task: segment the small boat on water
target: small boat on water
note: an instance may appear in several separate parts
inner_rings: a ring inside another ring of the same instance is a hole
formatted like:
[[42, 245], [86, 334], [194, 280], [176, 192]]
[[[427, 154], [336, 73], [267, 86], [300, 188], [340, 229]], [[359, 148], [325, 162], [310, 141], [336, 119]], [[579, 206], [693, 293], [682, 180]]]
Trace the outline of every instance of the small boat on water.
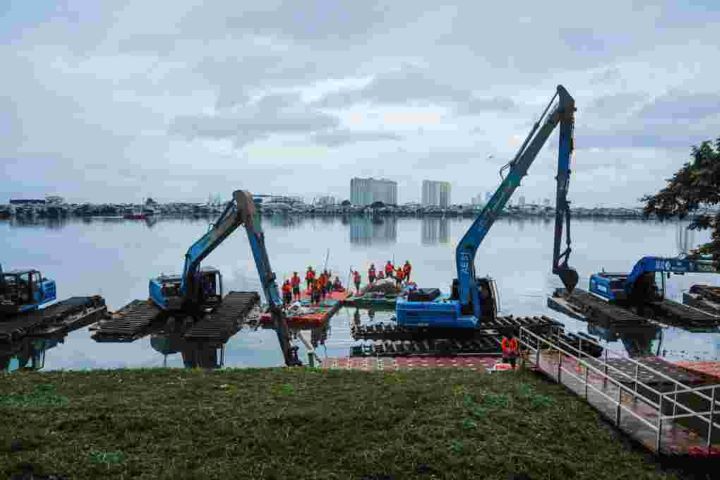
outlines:
[[147, 218], [145, 213], [142, 211], [138, 209], [127, 209], [123, 214], [122, 218], [126, 219], [139, 220], [143, 220]]
[[146, 205], [142, 210], [142, 214], [144, 215], [144, 218], [156, 215], [157, 211], [154, 207]]

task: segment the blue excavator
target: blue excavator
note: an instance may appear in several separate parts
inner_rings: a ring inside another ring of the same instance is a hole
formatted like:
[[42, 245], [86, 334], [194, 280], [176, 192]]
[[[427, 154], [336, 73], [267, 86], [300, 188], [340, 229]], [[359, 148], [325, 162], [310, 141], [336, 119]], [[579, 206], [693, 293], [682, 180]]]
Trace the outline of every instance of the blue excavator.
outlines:
[[216, 268], [200, 268], [201, 262], [231, 234], [241, 225], [245, 227], [251, 250], [283, 353], [287, 366], [300, 365], [297, 355], [297, 347], [290, 344], [290, 336], [275, 275], [271, 268], [265, 245], [264, 235], [260, 227], [260, 220], [251, 193], [237, 189], [232, 198], [216, 221], [204, 235], [189, 247], [185, 256], [183, 271], [181, 275], [162, 275], [150, 280], [149, 285], [150, 300], [161, 309], [171, 313], [197, 316], [212, 308], [222, 301], [222, 276]]
[[[639, 306], [647, 302], [664, 300], [665, 284], [665, 278], [671, 274], [700, 273], [720, 273], [714, 265], [711, 257], [707, 256], [665, 258], [663, 257], [647, 256], [640, 259], [634, 266], [630, 273], [611, 273], [603, 272], [592, 274], [589, 281], [589, 292], [607, 301], [623, 306]], [[660, 273], [660, 283], [659, 285], [656, 276]]]
[[[560, 85], [514, 158], [500, 171], [509, 170], [494, 194], [465, 234], [456, 248], [456, 261], [457, 277], [453, 282], [450, 295], [441, 295], [438, 288], [410, 290], [406, 297], [399, 298], [396, 305], [397, 324], [408, 327], [473, 329], [478, 327], [483, 321], [494, 320], [497, 313], [497, 296], [494, 282], [488, 278], [476, 278], [474, 260], [481, 243], [519, 185], [521, 180], [556, 126], [560, 124], [556, 201], [555, 236], [552, 271], [559, 276], [568, 291], [572, 291], [578, 282], [578, 273], [567, 264], [570, 252], [570, 210], [567, 196], [570, 174], [570, 161], [573, 149], [573, 138], [575, 103], [573, 99], [564, 87]], [[564, 222], [567, 226], [566, 248], [561, 249], [563, 226]], [[557, 104], [550, 110], [557, 98]]]
[[56, 285], [54, 281], [43, 277], [40, 271], [33, 269], [12, 270], [4, 272], [0, 264], [0, 316], [20, 314], [36, 310], [56, 300]]

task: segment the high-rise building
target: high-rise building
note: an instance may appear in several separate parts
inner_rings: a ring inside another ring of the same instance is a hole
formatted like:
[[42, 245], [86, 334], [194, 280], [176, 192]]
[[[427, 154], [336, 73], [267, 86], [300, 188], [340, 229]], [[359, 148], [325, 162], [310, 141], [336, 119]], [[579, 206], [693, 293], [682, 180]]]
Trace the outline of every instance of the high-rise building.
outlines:
[[438, 206], [442, 208], [447, 208], [451, 202], [451, 186], [449, 182], [445, 182], [424, 180], [422, 186], [422, 206]]
[[336, 201], [334, 196], [321, 196], [317, 199], [316, 204], [322, 206], [328, 206], [335, 205]]
[[397, 205], [397, 183], [386, 179], [362, 178], [352, 178], [350, 187], [351, 189], [350, 201], [354, 205], [366, 206], [379, 201], [391, 205]]

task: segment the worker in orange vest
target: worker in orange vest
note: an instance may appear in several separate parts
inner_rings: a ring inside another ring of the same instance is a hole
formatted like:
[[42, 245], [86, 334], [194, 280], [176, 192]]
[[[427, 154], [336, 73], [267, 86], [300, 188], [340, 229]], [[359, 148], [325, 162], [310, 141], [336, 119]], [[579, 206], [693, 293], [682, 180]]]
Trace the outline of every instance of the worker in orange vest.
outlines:
[[353, 281], [355, 285], [357, 294], [358, 296], [360, 293], [360, 289], [361, 277], [358, 271], [356, 269], [353, 273]]
[[407, 259], [403, 267], [404, 278], [408, 283], [410, 280], [410, 275], [412, 270], [412, 266]]
[[306, 279], [307, 289], [310, 290], [313, 282], [315, 279], [315, 273], [312, 268], [311, 266], [308, 266], [305, 278]]
[[294, 272], [290, 282], [292, 287], [292, 295], [294, 300], [300, 300], [301, 295], [300, 292], [300, 286], [301, 280], [297, 272]]
[[376, 270], [374, 264], [371, 264], [371, 265], [368, 271], [368, 280], [370, 284], [374, 283], [374, 282], [376, 278]]
[[385, 266], [385, 275], [387, 278], [391, 278], [393, 275], [394, 271], [394, 267], [390, 260], [388, 260]]
[[320, 293], [319, 284], [318, 286], [319, 281], [316, 279], [311, 282], [311, 287], [310, 285], [311, 293], [311, 303], [314, 304], [319, 304], [320, 302]]
[[403, 268], [400, 266], [398, 266], [396, 271], [395, 274], [396, 283], [398, 287], [401, 287], [405, 277]]
[[289, 280], [286, 279], [282, 285], [283, 304], [288, 305], [291, 303], [292, 299], [292, 288]]
[[514, 370], [516, 364], [516, 360], [519, 354], [519, 347], [518, 342], [513, 333], [509, 333], [509, 338], [505, 335], [502, 339], [501, 344], [503, 360], [504, 363], [510, 363]]
[[327, 278], [325, 275], [325, 273], [321, 273], [318, 278], [317, 284], [318, 284], [319, 293], [322, 300], [325, 300], [327, 292], [326, 287]]

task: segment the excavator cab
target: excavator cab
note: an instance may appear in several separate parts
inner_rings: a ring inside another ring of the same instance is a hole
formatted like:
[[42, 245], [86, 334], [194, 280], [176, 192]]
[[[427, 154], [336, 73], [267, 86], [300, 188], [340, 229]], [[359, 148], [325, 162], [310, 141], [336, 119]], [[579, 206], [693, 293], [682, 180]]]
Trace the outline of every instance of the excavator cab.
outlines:
[[[479, 299], [481, 303], [481, 321], [491, 321], [496, 319], [498, 308], [498, 300], [496, 284], [494, 280], [488, 277], [477, 278]], [[459, 300], [459, 281], [455, 278], [452, 283], [450, 300]], [[473, 314], [472, 304], [468, 304], [466, 312], [460, 311], [464, 314]]]
[[30, 269], [28, 270], [15, 270], [7, 272], [0, 271], [0, 313], [13, 314], [34, 310], [51, 302], [56, 299], [56, 286], [54, 281], [46, 278], [37, 270]]
[[[223, 294], [222, 276], [219, 270], [213, 267], [203, 267], [198, 271], [196, 281], [189, 287], [194, 289], [188, 296], [193, 306], [201, 308], [213, 307], [221, 302]], [[169, 311], [179, 311], [185, 309], [189, 305], [183, 305], [182, 279], [180, 275], [161, 276], [150, 280], [149, 286], [150, 298], [159, 308]]]

